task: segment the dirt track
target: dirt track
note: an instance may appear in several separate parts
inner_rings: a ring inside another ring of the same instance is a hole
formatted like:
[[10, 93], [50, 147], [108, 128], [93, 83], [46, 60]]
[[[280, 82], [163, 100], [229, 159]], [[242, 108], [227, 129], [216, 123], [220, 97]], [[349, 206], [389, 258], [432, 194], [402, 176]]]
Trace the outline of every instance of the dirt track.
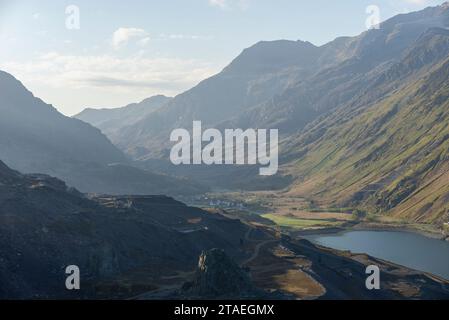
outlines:
[[[260, 253], [260, 249], [264, 246], [271, 243], [279, 242], [280, 241], [276, 239], [274, 240], [269, 240], [263, 241], [259, 243], [255, 246], [255, 249], [251, 257], [246, 260], [242, 263], [242, 267], [243, 266], [249, 265], [252, 262], [257, 259]], [[245, 240], [250, 242], [254, 242], [258, 240], [251, 240], [250, 237], [251, 232], [255, 229], [250, 228], [245, 235]]]

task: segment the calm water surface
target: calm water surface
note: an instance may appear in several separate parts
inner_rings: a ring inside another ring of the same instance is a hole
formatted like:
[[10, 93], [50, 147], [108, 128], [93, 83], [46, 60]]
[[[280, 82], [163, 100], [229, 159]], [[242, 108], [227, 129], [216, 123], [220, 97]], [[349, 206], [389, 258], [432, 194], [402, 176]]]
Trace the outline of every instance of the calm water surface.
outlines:
[[427, 272], [437, 275], [449, 280], [449, 242], [435, 239], [431, 239], [421, 235], [413, 233], [392, 231], [350, 231], [342, 233], [334, 234], [313, 235], [304, 237], [311, 241], [327, 247], [343, 250], [349, 250], [354, 253], [366, 253], [374, 257], [390, 261], [410, 268]]

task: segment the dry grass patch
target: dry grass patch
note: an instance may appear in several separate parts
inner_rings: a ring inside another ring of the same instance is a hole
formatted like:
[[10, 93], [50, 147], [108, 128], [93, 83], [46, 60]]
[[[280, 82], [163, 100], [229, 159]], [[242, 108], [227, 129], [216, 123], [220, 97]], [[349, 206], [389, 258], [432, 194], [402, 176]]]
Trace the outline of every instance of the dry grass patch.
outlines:
[[312, 265], [309, 260], [294, 255], [289, 251], [279, 246], [273, 246], [263, 250], [257, 259], [250, 264], [252, 278], [255, 285], [266, 290], [279, 290], [292, 295], [297, 299], [314, 299], [324, 294], [325, 290], [320, 284], [305, 272], [301, 268], [308, 268]]

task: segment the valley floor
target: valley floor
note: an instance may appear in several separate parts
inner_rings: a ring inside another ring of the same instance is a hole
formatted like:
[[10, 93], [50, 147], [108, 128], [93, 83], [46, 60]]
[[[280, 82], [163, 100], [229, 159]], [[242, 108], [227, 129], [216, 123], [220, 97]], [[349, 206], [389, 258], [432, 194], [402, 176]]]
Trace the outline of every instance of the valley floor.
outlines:
[[281, 192], [246, 192], [242, 193], [233, 192], [225, 193], [208, 194], [202, 197], [182, 199], [190, 205], [213, 209], [222, 209], [243, 220], [264, 225], [275, 225], [288, 234], [336, 233], [345, 230], [385, 230], [404, 231], [418, 233], [427, 237], [449, 240], [449, 235], [433, 224], [413, 223], [386, 215], [369, 215], [362, 219], [355, 218], [353, 214], [354, 208], [330, 208], [324, 207], [304, 198], [297, 198]]

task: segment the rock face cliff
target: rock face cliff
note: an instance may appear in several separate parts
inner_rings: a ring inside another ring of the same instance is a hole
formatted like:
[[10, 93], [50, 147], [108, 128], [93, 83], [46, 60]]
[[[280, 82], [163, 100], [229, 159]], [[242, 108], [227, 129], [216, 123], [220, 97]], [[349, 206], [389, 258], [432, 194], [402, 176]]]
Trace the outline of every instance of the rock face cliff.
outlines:
[[237, 265], [223, 250], [215, 249], [203, 251], [199, 258], [198, 266], [196, 272], [193, 282], [186, 283], [183, 288], [183, 293], [189, 296], [205, 298], [222, 298], [239, 299], [258, 296], [261, 293], [256, 290], [252, 284], [248, 273]]

